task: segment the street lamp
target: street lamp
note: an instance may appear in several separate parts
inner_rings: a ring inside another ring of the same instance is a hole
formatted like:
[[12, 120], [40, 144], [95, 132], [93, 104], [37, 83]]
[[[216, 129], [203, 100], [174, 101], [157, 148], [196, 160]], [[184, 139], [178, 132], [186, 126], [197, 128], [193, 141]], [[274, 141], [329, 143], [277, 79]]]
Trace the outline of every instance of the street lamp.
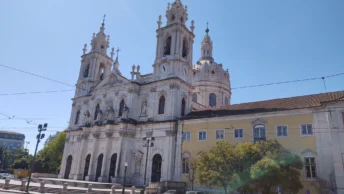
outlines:
[[43, 139], [45, 136], [45, 134], [42, 134], [42, 132], [47, 130], [47, 128], [48, 124], [46, 122], [44, 125], [40, 124], [38, 126], [38, 132], [39, 132], [37, 136], [36, 137], [37, 141], [35, 150], [33, 159], [31, 163], [31, 167], [30, 167], [28, 183], [26, 188], [26, 192], [28, 193], [30, 181], [31, 181], [31, 178], [33, 167], [35, 160], [38, 146], [42, 138]]
[[129, 163], [125, 162], [124, 176], [124, 181], [122, 190], [122, 194], [126, 193], [125, 192], [126, 176], [127, 168], [128, 164]]
[[151, 137], [151, 138], [144, 137], [143, 140], [144, 141], [146, 141], [146, 143], [142, 146], [147, 148], [146, 153], [146, 161], [145, 165], [144, 180], [144, 187], [146, 186], [146, 182], [147, 168], [148, 159], [149, 147], [153, 147], [154, 145], [154, 143], [155, 137]]

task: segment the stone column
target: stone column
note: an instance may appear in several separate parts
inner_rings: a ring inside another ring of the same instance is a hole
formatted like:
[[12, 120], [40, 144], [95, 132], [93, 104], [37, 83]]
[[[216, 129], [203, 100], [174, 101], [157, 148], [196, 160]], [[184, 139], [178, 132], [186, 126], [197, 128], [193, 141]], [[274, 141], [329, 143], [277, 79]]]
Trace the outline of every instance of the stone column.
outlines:
[[78, 153], [78, 159], [79, 159], [76, 172], [73, 179], [76, 180], [82, 180], [83, 178], [83, 170], [84, 165], [82, 165], [85, 160], [85, 156], [84, 154], [87, 142], [87, 137], [88, 139], [89, 135], [88, 133], [83, 133], [82, 135], [78, 137], [78, 141], [82, 140], [81, 141], [81, 146], [80, 144], [81, 149], [79, 150], [82, 150]]
[[42, 181], [40, 183], [40, 187], [39, 192], [41, 193], [45, 193], [45, 187], [44, 189], [45, 183], [46, 182]]
[[131, 189], [131, 194], [135, 194], [136, 187], [134, 186], [132, 186]]
[[96, 153], [98, 149], [98, 139], [100, 135], [100, 132], [95, 132], [92, 134], [94, 138], [94, 144], [91, 157], [89, 171], [88, 176], [86, 176], [86, 181], [95, 181], [95, 177], [94, 172], [95, 171], [98, 157], [96, 154]]
[[69, 193], [68, 192], [68, 188], [67, 190], [68, 184], [69, 183], [63, 183], [62, 193], [65, 194]]
[[9, 185], [10, 182], [10, 179], [6, 178], [5, 181], [5, 185], [4, 183], [3, 189], [8, 190], [9, 188], [10, 183]]
[[21, 183], [20, 191], [25, 191], [26, 189], [26, 180], [22, 180]]
[[87, 193], [92, 193], [92, 184], [89, 184], [88, 187]]
[[107, 182], [108, 178], [106, 173], [109, 171], [108, 166], [109, 168], [108, 163], [107, 161], [109, 160], [108, 157], [109, 152], [108, 150], [112, 142], [112, 137], [113, 133], [112, 131], [108, 131], [105, 133], [107, 138], [106, 142], [104, 155], [102, 164], [101, 175], [98, 180], [98, 182]]
[[175, 147], [176, 145], [175, 160], [174, 170], [175, 169], [173, 180], [175, 181], [179, 181], [180, 180], [181, 172], [181, 161], [182, 143], [182, 134], [183, 124], [179, 123], [181, 124], [178, 124], [178, 130], [176, 136], [177, 134], [177, 140]]
[[177, 37], [176, 34], [177, 34], [175, 30], [172, 32], [171, 39], [171, 51], [170, 55], [173, 56], [174, 56], [176, 52], [175, 53], [176, 47], [176, 41]]

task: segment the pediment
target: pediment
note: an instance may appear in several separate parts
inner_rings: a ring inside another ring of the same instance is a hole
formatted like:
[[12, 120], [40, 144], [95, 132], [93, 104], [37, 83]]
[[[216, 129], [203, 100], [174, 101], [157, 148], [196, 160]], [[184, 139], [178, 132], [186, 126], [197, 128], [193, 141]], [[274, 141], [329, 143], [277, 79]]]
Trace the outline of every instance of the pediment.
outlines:
[[121, 76], [113, 72], [110, 75], [105, 77], [104, 80], [103, 80], [97, 85], [96, 89], [104, 88], [107, 87], [111, 87], [117, 85], [123, 84], [124, 83], [128, 83], [128, 80], [127, 80]]
[[252, 121], [252, 124], [253, 126], [258, 125], [266, 125], [266, 121], [263, 119], [254, 119], [256, 120]]

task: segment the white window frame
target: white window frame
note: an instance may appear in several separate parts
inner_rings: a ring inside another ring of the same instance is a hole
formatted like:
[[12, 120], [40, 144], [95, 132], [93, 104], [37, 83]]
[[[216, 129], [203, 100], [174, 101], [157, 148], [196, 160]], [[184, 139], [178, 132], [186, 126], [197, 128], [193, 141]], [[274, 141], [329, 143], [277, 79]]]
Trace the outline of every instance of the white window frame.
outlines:
[[[225, 130], [223, 129], [216, 129], [215, 132], [215, 139], [218, 140], [225, 140]], [[218, 139], [217, 136], [217, 131], [223, 131], [223, 138], [222, 139]]]
[[[301, 124], [300, 127], [300, 135], [303, 136], [307, 136], [305, 137], [309, 136], [313, 136], [314, 134], [313, 125], [309, 123], [305, 123], [307, 124]], [[312, 130], [312, 134], [302, 134], [302, 126], [304, 126], [305, 125], [311, 125]]]
[[[289, 129], [288, 125], [277, 125], [276, 128], [276, 137], [281, 138], [288, 137], [289, 135]], [[286, 127], [286, 136], [283, 135], [281, 136], [278, 135], [278, 127]]]
[[265, 138], [267, 142], [268, 138], [268, 132], [267, 134], [268, 131], [267, 126], [264, 124], [257, 124], [253, 126], [252, 129], [252, 141], [254, 142], [255, 137], [254, 133], [255, 135], [255, 130], [256, 126], [264, 126], [265, 132]]
[[[233, 139], [237, 139], [242, 140], [244, 139], [244, 129], [243, 128], [235, 128], [233, 131]], [[236, 130], [240, 130], [241, 129], [242, 131], [242, 137], [235, 137], [235, 132]]]
[[[190, 141], [191, 137], [191, 133], [187, 131], [188, 132], [183, 132], [183, 138], [182, 136], [183, 140], [184, 141]], [[190, 135], [189, 136], [188, 135], [189, 139], [185, 139], [184, 136], [186, 133]]]
[[[303, 161], [304, 175], [305, 179], [310, 180], [312, 180], [317, 179], [318, 175], [317, 163], [316, 158], [315, 156], [303, 156]], [[314, 177], [307, 177], [307, 173], [306, 164], [305, 162], [306, 158], [314, 158], [315, 170], [316, 176]]]
[[[198, 131], [198, 141], [206, 141], [207, 139], [207, 130], [202, 130]], [[205, 132], [205, 139], [200, 139], [200, 134], [201, 132]]]

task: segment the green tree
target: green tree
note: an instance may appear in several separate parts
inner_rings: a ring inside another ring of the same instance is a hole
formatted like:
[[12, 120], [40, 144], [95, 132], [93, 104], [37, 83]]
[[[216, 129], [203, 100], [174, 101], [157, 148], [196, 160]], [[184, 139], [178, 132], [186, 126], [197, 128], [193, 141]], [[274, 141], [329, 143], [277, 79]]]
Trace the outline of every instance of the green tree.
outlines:
[[220, 187], [224, 188], [226, 194], [228, 193], [230, 185], [236, 170], [235, 168], [235, 161], [234, 159], [235, 155], [234, 151], [235, 147], [229, 143], [224, 141], [218, 141], [215, 147], [211, 148], [210, 152], [202, 152], [198, 161], [197, 166], [198, 172], [196, 175], [198, 182], [202, 185], [208, 185]]
[[9, 169], [11, 164], [13, 160], [13, 156], [11, 151], [5, 147], [0, 147], [0, 157], [1, 165], [2, 169]]
[[47, 173], [56, 173], [57, 170], [59, 170], [61, 162], [66, 138], [66, 133], [64, 132], [60, 132], [53, 141], [48, 143], [43, 149], [38, 152], [36, 163], [34, 164], [34, 168], [36, 172]]
[[202, 153], [200, 158], [198, 161], [198, 173], [197, 180], [202, 184], [206, 183], [214, 186], [223, 187], [226, 193], [232, 190], [235, 190], [245, 194], [259, 191], [265, 194], [269, 194], [279, 185], [285, 193], [296, 193], [303, 187], [299, 179], [301, 170], [303, 165], [299, 157], [283, 148], [277, 141], [272, 140], [264, 142], [239, 144], [235, 146], [223, 141], [219, 142], [207, 153]]
[[29, 154], [27, 150], [23, 149], [17, 149], [14, 155], [14, 161], [12, 165], [12, 168], [15, 169], [29, 169], [30, 167], [31, 162], [33, 158], [33, 156]]
[[193, 157], [192, 157], [188, 159], [189, 166], [189, 170], [188, 177], [191, 184], [191, 188], [193, 191], [194, 185], [194, 183], [196, 179], [197, 163], [197, 159]]

